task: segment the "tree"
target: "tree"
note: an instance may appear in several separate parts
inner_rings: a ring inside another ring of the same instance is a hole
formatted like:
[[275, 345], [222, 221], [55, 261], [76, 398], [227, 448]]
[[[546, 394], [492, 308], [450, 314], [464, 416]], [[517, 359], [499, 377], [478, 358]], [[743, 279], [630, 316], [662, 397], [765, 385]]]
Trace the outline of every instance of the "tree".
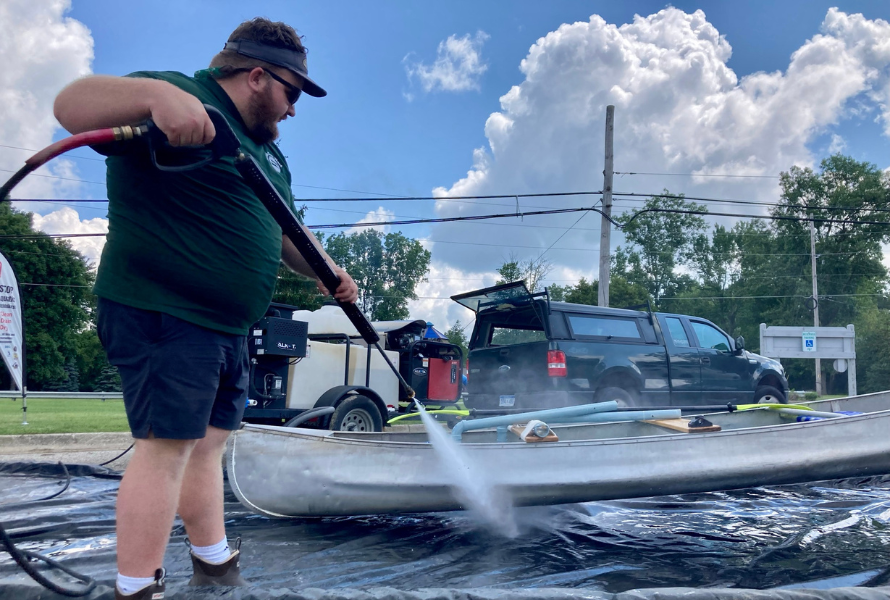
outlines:
[[313, 311], [318, 309], [324, 304], [325, 298], [318, 289], [315, 280], [292, 271], [282, 263], [279, 267], [275, 290], [271, 301], [299, 307], [300, 309]]
[[624, 215], [618, 219], [623, 225], [622, 231], [631, 249], [617, 248], [615, 259], [616, 272], [630, 283], [642, 285], [658, 305], [662, 296], [674, 296], [689, 286], [691, 280], [678, 274], [677, 267], [688, 264], [695, 256], [695, 242], [705, 236], [706, 228], [704, 219], [698, 215], [667, 211], [687, 211], [708, 212], [704, 206], [675, 197], [666, 197], [671, 193], [665, 190], [665, 196], [653, 196], [647, 200], [642, 210], [633, 215]]
[[87, 260], [66, 241], [54, 239], [33, 229], [31, 225], [31, 215], [13, 209], [7, 201], [0, 205], [0, 229], [5, 235], [18, 236], [0, 239], [0, 252], [4, 253], [15, 270], [19, 281], [22, 286], [25, 332], [27, 380], [29, 389], [38, 390], [53, 383], [67, 380], [65, 365], [75, 358], [75, 335], [89, 324], [89, 308], [92, 296], [91, 289], [94, 277]]
[[468, 338], [464, 331], [465, 326], [461, 324], [460, 320], [457, 320], [454, 325], [447, 330], [445, 334], [449, 342], [460, 347], [465, 359], [468, 355]]
[[101, 371], [95, 385], [95, 391], [106, 392], [122, 392], [122, 385], [118, 369], [112, 365], [107, 364]]
[[547, 275], [553, 268], [549, 261], [541, 257], [523, 260], [519, 259], [512, 251], [509, 257], [497, 270], [500, 277], [495, 284], [498, 285], [519, 281], [525, 281], [526, 288], [531, 292], [536, 292], [540, 290], [542, 282]]
[[[647, 300], [651, 301], [645, 288], [629, 282], [620, 273], [610, 277], [609, 296], [609, 307], [622, 308], [633, 306], [645, 305]], [[599, 282], [595, 280], [590, 282], [583, 278], [574, 286], [566, 286], [559, 289], [560, 298], [550, 297], [554, 300], [587, 305], [598, 305]]]
[[358, 305], [371, 320], [377, 321], [405, 319], [409, 317], [408, 300], [416, 299], [416, 286], [424, 281], [429, 268], [431, 255], [418, 241], [408, 238], [399, 232], [386, 234], [370, 229], [349, 235], [343, 233], [327, 238], [325, 248], [331, 258], [350, 274], [358, 286]]

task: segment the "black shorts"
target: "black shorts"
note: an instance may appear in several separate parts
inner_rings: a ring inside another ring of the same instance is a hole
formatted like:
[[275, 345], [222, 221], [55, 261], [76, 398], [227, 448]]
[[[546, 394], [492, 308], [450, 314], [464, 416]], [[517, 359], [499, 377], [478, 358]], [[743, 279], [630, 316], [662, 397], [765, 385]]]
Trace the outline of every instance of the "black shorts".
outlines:
[[205, 436], [208, 424], [218, 428], [232, 430], [238, 427], [244, 412], [247, 394], [249, 369], [246, 337], [210, 330], [164, 313], [144, 310], [120, 304], [100, 297], [98, 303], [98, 335], [107, 353], [109, 362], [119, 369], [127, 417], [134, 437], [145, 439], [151, 433], [155, 438], [176, 439], [199, 439]]

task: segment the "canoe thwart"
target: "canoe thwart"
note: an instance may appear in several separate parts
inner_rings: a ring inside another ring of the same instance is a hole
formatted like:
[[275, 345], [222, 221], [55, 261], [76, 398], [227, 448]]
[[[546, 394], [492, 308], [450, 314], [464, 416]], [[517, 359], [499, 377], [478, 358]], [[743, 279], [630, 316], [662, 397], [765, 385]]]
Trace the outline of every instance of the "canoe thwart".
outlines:
[[712, 423], [702, 417], [698, 417], [689, 420], [681, 418], [675, 419], [648, 420], [644, 422], [672, 430], [687, 433], [695, 433], [714, 432], [721, 431], [721, 427]]

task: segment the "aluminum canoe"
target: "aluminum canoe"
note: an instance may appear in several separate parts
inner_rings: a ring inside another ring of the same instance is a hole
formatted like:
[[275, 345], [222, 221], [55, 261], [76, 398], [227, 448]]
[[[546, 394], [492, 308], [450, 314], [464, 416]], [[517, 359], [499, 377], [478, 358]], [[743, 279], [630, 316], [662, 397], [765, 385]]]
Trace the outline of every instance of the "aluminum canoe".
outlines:
[[[863, 414], [799, 423], [768, 408], [706, 415], [722, 431], [705, 433], [679, 433], [647, 422], [553, 425], [559, 442], [524, 443], [513, 435], [508, 443], [497, 443], [496, 430], [466, 431], [460, 449], [471, 469], [516, 506], [544, 505], [722, 490], [890, 474], [890, 391], [808, 404], [815, 410], [824, 412], [855, 411]], [[250, 510], [272, 517], [323, 516], [447, 511], [464, 509], [452, 470], [428, 442], [425, 433], [352, 433], [244, 424], [230, 439], [226, 453], [229, 483], [240, 501]]]

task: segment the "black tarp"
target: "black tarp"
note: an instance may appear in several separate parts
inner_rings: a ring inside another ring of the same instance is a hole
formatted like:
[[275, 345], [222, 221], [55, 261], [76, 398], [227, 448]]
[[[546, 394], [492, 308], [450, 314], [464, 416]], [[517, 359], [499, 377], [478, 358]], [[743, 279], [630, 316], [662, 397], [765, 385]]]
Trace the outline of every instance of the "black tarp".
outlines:
[[[168, 573], [168, 598], [312, 599], [354, 599], [661, 598], [890, 598], [890, 548], [890, 478], [870, 479], [527, 509], [516, 511], [521, 533], [511, 540], [485, 529], [467, 512], [395, 516], [274, 520], [250, 513], [226, 493], [227, 532], [244, 538], [242, 570], [252, 587], [229, 590], [185, 588], [191, 569], [180, 523], [175, 526], [165, 562]], [[70, 465], [71, 487], [55, 500], [37, 501], [60, 489], [64, 481], [59, 465], [0, 464], [0, 521], [21, 547], [44, 553], [110, 587], [115, 573], [114, 505], [119, 474], [103, 468]], [[0, 554], [0, 598], [32, 599], [57, 597], [32, 583], [5, 554]], [[113, 598], [110, 588], [99, 587], [89, 598]]]

